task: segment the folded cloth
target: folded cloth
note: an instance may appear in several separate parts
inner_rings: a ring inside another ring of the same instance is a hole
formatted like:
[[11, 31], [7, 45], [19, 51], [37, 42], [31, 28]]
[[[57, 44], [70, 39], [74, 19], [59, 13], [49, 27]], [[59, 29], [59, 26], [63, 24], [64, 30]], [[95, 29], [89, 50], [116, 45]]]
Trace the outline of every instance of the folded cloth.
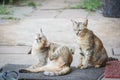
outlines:
[[0, 73], [0, 80], [18, 80], [18, 75], [19, 77], [18, 72], [15, 71], [3, 72], [1, 68]]

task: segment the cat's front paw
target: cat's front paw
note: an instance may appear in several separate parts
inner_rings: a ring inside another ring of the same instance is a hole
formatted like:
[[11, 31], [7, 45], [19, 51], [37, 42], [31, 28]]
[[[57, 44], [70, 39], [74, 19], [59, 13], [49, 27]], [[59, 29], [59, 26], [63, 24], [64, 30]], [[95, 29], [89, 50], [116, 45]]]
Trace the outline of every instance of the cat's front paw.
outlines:
[[81, 68], [82, 65], [83, 67], [82, 63], [81, 65], [76, 66], [76, 68]]
[[44, 74], [44, 75], [49, 76], [54, 76], [56, 74], [53, 72], [49, 72], [45, 71]]
[[79, 68], [82, 69], [86, 69], [88, 67], [84, 65], [83, 65]]

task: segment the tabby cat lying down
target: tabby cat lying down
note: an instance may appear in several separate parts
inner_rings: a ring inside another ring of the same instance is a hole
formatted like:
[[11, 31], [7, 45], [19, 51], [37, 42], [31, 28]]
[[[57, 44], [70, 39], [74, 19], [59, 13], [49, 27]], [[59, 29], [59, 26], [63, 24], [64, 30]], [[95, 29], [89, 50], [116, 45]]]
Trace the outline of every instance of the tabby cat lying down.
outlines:
[[44, 74], [47, 75], [51, 76], [58, 75], [63, 75], [69, 73], [71, 70], [70, 66], [72, 62], [73, 58], [72, 56], [73, 52], [72, 49], [68, 48], [70, 47], [58, 45], [54, 43], [49, 42], [43, 33], [41, 29], [41, 34], [38, 34], [35, 39], [35, 41], [32, 48], [32, 54], [33, 54], [37, 56], [38, 60], [39, 63], [36, 65], [34, 65], [28, 68], [19, 70], [19, 72], [43, 72], [44, 70]]

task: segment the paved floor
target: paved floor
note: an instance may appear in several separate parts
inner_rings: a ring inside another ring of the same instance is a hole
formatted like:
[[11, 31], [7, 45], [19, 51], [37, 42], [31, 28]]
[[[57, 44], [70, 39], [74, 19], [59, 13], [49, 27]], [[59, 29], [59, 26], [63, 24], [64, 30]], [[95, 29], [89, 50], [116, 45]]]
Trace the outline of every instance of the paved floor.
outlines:
[[[69, 0], [40, 0], [43, 6], [39, 7], [31, 13], [28, 14], [32, 16], [29, 16], [24, 18], [17, 23], [1, 24], [0, 25], [0, 45], [27, 45], [31, 46], [34, 39], [35, 34], [38, 33], [40, 28], [43, 28], [43, 31], [50, 41], [61, 43], [74, 44], [76, 39], [72, 28], [72, 24], [71, 19], [78, 21], [84, 21], [88, 13], [86, 10], [80, 9], [72, 9], [68, 8], [71, 4], [80, 2], [78, 1], [80, 0], [73, 0], [75, 1]], [[119, 48], [120, 46], [120, 24], [120, 18], [113, 18], [103, 17], [103, 15], [99, 12], [101, 11], [97, 11], [95, 12], [91, 12], [88, 16], [89, 21], [88, 28], [94, 31], [95, 34], [102, 40], [105, 47], [108, 48]], [[23, 12], [26, 11], [26, 8], [24, 9], [18, 8], [19, 12]], [[27, 8], [27, 10], [31, 11], [32, 10]], [[39, 0], [38, 1], [39, 3]], [[27, 11], [28, 12], [30, 11]]]
[[[0, 46], [0, 67], [6, 64], [32, 64], [36, 63], [37, 60], [31, 55], [27, 54], [31, 48], [31, 46]], [[74, 55], [73, 54], [73, 59], [72, 66], [77, 66], [79, 63], [79, 53], [77, 52], [77, 48]], [[120, 52], [120, 50], [118, 49], [114, 49], [115, 55], [113, 55], [111, 49], [107, 49], [107, 50], [109, 57], [114, 57], [119, 59], [120, 61], [120, 54], [118, 57], [118, 54], [116, 54]]]

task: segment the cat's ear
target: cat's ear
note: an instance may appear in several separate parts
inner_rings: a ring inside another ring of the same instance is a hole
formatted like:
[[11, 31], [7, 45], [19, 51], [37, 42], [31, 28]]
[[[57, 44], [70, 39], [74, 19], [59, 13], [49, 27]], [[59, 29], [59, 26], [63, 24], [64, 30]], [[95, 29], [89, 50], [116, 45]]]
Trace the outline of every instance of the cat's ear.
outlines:
[[73, 23], [73, 27], [76, 28], [77, 28], [77, 22], [73, 20], [70, 21]]
[[88, 19], [86, 19], [83, 24], [83, 25], [87, 27], [88, 23]]
[[42, 27], [40, 30], [40, 36], [45, 38], [47, 41], [47, 39], [42, 30]]
[[40, 29], [40, 34], [43, 35], [44, 35], [41, 27]]
[[44, 34], [42, 28], [40, 28], [40, 34], [44, 36]]

